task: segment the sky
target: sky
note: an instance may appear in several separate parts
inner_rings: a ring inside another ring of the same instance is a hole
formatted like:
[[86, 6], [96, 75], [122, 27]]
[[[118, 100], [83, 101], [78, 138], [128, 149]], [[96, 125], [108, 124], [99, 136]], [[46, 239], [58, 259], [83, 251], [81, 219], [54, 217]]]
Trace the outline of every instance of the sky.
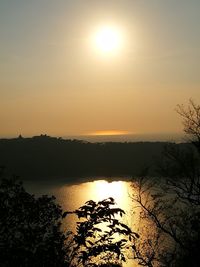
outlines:
[[[114, 133], [149, 134], [178, 133], [182, 131], [181, 118], [175, 113], [176, 104], [186, 104], [190, 98], [199, 103], [200, 97], [200, 0], [100, 0], [0, 0], [0, 137], [6, 137], [19, 135], [28, 136], [37, 135], [42, 133], [57, 136], [81, 135]], [[105, 53], [96, 48], [94, 39], [100, 28], [109, 26], [115, 28], [120, 35], [121, 45], [114, 53]]]

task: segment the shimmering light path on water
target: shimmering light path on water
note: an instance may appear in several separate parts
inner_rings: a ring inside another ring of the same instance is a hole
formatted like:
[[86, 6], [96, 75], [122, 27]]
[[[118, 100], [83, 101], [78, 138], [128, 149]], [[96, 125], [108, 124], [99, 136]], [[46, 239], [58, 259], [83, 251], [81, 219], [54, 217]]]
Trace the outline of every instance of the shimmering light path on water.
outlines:
[[[40, 184], [27, 184], [26, 187], [28, 190], [37, 195], [46, 194], [53, 194], [56, 198], [58, 202], [62, 207], [64, 211], [72, 211], [78, 208], [83, 205], [86, 201], [90, 200], [99, 201], [111, 197], [115, 198], [116, 206], [123, 209], [126, 213], [126, 215], [123, 219], [124, 223], [128, 224], [131, 228], [137, 225], [137, 216], [135, 213], [133, 216], [133, 204], [130, 196], [132, 190], [130, 182], [121, 181], [117, 181], [109, 182], [105, 180], [97, 180], [97, 181], [74, 184], [75, 185], [64, 183], [60, 184], [51, 184], [44, 181]], [[69, 216], [65, 222], [65, 227], [72, 230], [75, 230], [75, 224], [77, 219], [73, 216]], [[134, 266], [132, 260], [123, 265], [127, 267]]]

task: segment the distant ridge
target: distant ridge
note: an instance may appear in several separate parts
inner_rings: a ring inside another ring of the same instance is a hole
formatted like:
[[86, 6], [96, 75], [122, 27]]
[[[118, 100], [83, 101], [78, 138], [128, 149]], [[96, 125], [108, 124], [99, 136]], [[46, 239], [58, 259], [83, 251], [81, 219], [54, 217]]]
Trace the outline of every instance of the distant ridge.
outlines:
[[91, 142], [158, 142], [174, 142], [178, 143], [185, 142], [185, 138], [183, 134], [181, 133], [166, 133], [160, 134], [156, 133], [154, 134], [136, 134], [116, 135], [106, 135], [99, 136], [101, 135], [96, 136], [92, 135], [84, 135], [70, 136], [66, 136], [63, 138], [85, 140]]
[[[61, 177], [74, 180], [75, 181], [80, 180], [84, 177], [90, 177], [105, 176], [109, 177], [130, 176], [134, 176], [139, 175], [144, 168], [148, 167], [150, 170], [150, 175], [155, 175], [155, 162], [162, 157], [162, 152], [167, 142], [105, 142], [93, 143], [82, 140], [72, 140], [54, 137], [46, 135], [35, 136], [30, 138], [24, 138], [20, 135], [18, 138], [6, 139], [0, 139], [0, 165], [4, 165], [9, 171], [11, 173], [18, 175], [23, 179], [42, 179], [40, 178], [51, 179]], [[182, 144], [174, 144], [172, 145], [177, 146]]]

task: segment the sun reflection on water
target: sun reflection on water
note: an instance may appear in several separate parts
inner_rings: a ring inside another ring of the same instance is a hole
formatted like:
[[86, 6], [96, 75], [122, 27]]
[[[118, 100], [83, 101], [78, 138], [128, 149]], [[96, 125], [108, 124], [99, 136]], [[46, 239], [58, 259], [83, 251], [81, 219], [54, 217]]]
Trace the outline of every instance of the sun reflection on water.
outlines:
[[128, 187], [126, 183], [121, 181], [112, 182], [108, 182], [104, 180], [99, 180], [101, 181], [97, 181], [92, 184], [92, 191], [94, 195], [94, 197], [98, 199], [98, 200], [102, 200], [107, 198], [112, 197], [114, 198], [118, 206], [123, 209], [127, 209], [128, 205], [127, 206], [128, 202], [127, 196], [128, 194]]
[[[84, 204], [88, 200], [100, 201], [109, 197], [113, 197], [116, 203], [116, 206], [122, 209], [126, 212], [126, 216], [123, 218], [123, 222], [129, 225], [133, 230], [138, 223], [138, 216], [135, 212], [133, 215], [133, 204], [130, 196], [132, 195], [133, 189], [130, 182], [122, 181], [117, 181], [109, 182], [104, 179], [100, 180], [71, 185], [67, 184], [54, 185], [49, 187], [45, 184], [39, 188], [44, 190], [40, 193], [49, 193], [55, 195], [58, 202], [61, 206], [64, 211], [73, 211], [77, 209]], [[71, 230], [75, 232], [76, 224], [77, 220], [76, 216], [71, 215], [66, 217], [65, 221], [63, 226], [64, 230]], [[137, 265], [133, 262], [130, 258], [123, 266], [128, 267], [132, 267]], [[36, 187], [34, 192], [40, 192]]]
[[[83, 205], [86, 201], [90, 200], [99, 201], [106, 199], [110, 197], [113, 197], [116, 203], [116, 206], [122, 209], [126, 212], [126, 216], [123, 218], [123, 222], [131, 226], [132, 224], [132, 201], [130, 197], [131, 190], [130, 183], [123, 181], [119, 181], [109, 182], [105, 180], [100, 180], [96, 181], [90, 182], [74, 185], [67, 185], [63, 186], [57, 190], [56, 195], [59, 202], [62, 206], [64, 210], [74, 210], [78, 208]], [[74, 216], [69, 216], [66, 221], [65, 227], [69, 229], [68, 226], [73, 232], [75, 229], [77, 218]], [[136, 266], [130, 259], [122, 266], [131, 267]], [[101, 225], [101, 227], [105, 227]]]
[[65, 185], [58, 188], [53, 192], [64, 210], [73, 210], [78, 208], [82, 205], [89, 200], [100, 201], [107, 198], [112, 197], [115, 201], [118, 207], [122, 208], [126, 211], [130, 211], [131, 200], [129, 196], [130, 188], [130, 183], [123, 181], [119, 181], [109, 182], [105, 180], [99, 180], [97, 181], [89, 182], [73, 185]]

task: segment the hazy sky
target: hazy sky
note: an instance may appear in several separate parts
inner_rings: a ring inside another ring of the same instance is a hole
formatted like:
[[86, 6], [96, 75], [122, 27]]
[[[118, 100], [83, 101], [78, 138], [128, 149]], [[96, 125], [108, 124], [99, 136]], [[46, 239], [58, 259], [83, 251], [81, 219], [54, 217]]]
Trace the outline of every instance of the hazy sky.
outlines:
[[[86, 134], [98, 131], [111, 131], [116, 130], [135, 133], [154, 133], [177, 132], [182, 130], [180, 119], [174, 110], [178, 103], [186, 103], [190, 97], [199, 103], [200, 93], [200, 0], [192, 0], [80, 0], [0, 0], [0, 136], [33, 135], [43, 133], [60, 136]], [[114, 54], [103, 54], [95, 46], [92, 39], [100, 26], [110, 25], [116, 28], [122, 36], [122, 47]]]

